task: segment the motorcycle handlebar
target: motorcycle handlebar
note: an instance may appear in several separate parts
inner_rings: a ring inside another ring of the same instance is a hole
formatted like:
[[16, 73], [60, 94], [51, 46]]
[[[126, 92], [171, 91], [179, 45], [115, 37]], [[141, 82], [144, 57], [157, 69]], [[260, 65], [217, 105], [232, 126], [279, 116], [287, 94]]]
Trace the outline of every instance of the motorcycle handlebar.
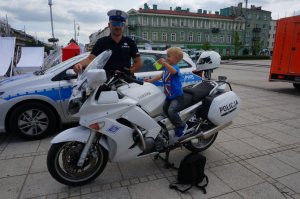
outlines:
[[136, 79], [130, 76], [127, 77], [129, 81], [142, 85], [144, 84], [144, 82]]

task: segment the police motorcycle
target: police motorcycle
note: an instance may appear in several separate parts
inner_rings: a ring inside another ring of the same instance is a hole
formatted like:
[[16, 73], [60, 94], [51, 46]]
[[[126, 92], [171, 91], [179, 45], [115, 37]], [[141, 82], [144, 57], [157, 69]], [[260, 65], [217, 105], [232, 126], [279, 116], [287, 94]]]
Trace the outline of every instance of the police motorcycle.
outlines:
[[203, 73], [203, 77], [207, 80], [211, 80], [211, 76], [213, 72], [213, 70], [217, 69], [219, 66], [221, 61], [221, 57], [218, 52], [212, 51], [206, 51], [202, 52], [198, 59], [196, 63], [197, 68], [197, 72], [198, 70], [200, 75], [201, 74]]
[[210, 147], [216, 139], [218, 132], [231, 124], [233, 119], [237, 117], [240, 107], [240, 99], [231, 89], [230, 84], [226, 82], [224, 77], [217, 81], [203, 81], [192, 86], [184, 89], [184, 107], [180, 112], [181, 119], [188, 124], [188, 128], [184, 136], [179, 138], [175, 136], [174, 127], [168, 118], [164, 115], [162, 107], [165, 100], [165, 96], [162, 90], [153, 84], [137, 80], [125, 72], [116, 73], [108, 78], [103, 67], [111, 55], [111, 51], [107, 50], [96, 57], [79, 77], [74, 86], [69, 103], [69, 112], [80, 119], [79, 126], [65, 130], [52, 139], [51, 144], [47, 157], [47, 166], [52, 177], [62, 184], [76, 186], [85, 184], [93, 180], [102, 173], [108, 161], [115, 162], [125, 161], [149, 155], [157, 156], [165, 152], [168, 158], [170, 150], [183, 146], [189, 150], [195, 152], [203, 151]]

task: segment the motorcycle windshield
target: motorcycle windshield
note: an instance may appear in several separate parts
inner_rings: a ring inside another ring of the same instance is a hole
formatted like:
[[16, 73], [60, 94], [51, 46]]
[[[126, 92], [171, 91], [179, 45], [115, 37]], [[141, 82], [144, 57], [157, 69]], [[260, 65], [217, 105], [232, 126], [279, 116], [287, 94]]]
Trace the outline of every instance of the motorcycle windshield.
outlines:
[[71, 99], [81, 97], [81, 92], [85, 90], [87, 86], [87, 77], [86, 75], [89, 70], [94, 69], [103, 69], [105, 65], [111, 56], [112, 52], [111, 50], [106, 50], [97, 56], [86, 68], [83, 72], [82, 75], [81, 73], [77, 79], [77, 80], [73, 86], [73, 89]]
[[96, 57], [86, 68], [83, 72], [78, 78], [79, 81], [81, 81], [86, 78], [86, 75], [89, 70], [94, 69], [103, 69], [105, 65], [111, 56], [112, 52], [111, 50], [107, 50], [103, 52]]

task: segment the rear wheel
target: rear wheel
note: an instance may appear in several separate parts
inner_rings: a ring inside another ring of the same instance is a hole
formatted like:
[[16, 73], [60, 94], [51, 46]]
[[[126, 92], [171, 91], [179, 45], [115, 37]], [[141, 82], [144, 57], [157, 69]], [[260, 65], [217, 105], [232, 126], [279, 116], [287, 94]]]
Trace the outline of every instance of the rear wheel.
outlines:
[[193, 152], [201, 152], [207, 149], [213, 144], [217, 137], [218, 133], [218, 132], [216, 133], [210, 137], [206, 139], [202, 138], [199, 138], [193, 139], [193, 142], [191, 141], [185, 144], [184, 147]]
[[93, 180], [101, 174], [105, 167], [107, 163], [108, 159], [108, 152], [101, 145], [97, 144], [93, 144], [91, 148], [88, 152], [86, 159], [84, 163], [81, 167], [77, 166], [78, 161], [85, 144], [80, 142], [65, 142], [63, 143], [53, 144], [48, 152], [47, 161], [47, 166], [51, 176], [59, 182], [66, 185], [75, 186], [83, 185]]
[[300, 90], [300, 82], [299, 84], [297, 83], [293, 83], [294, 88], [297, 88], [295, 89]]

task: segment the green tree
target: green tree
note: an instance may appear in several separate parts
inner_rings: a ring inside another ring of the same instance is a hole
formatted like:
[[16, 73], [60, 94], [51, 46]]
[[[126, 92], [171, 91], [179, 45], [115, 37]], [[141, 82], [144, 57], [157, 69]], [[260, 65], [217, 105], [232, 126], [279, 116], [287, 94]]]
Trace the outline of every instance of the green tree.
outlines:
[[235, 55], [238, 55], [239, 50], [243, 48], [243, 45], [241, 41], [240, 42], [240, 37], [238, 32], [235, 32], [234, 35], [234, 40], [233, 38], [234, 42], [234, 51]]
[[261, 50], [261, 49], [263, 45], [263, 41], [257, 40], [256, 39], [253, 43], [252, 50], [252, 54], [254, 55], [258, 55], [260, 50]]
[[203, 51], [204, 50], [208, 50], [211, 49], [211, 46], [209, 42], [205, 42], [202, 46]]

